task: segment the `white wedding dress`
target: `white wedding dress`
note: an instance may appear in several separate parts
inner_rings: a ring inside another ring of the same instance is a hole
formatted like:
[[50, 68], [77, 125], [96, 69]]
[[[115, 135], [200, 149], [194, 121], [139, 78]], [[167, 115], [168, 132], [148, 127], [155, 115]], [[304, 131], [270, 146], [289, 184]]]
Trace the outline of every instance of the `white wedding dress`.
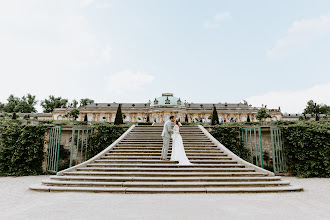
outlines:
[[177, 125], [175, 125], [173, 129], [172, 140], [172, 146], [171, 161], [179, 161], [179, 165], [192, 165], [187, 157], [185, 152], [182, 138], [179, 131], [179, 126]]

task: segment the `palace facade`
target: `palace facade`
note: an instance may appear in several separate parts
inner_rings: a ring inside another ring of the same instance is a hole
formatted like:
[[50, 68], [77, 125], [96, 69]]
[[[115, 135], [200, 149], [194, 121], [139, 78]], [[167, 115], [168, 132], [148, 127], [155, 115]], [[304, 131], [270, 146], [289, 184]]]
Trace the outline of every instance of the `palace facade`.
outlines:
[[[183, 102], [180, 98], [176, 97], [171, 93], [163, 93], [162, 96], [156, 98], [152, 101], [144, 103], [95, 103], [79, 108], [80, 114], [78, 120], [83, 121], [87, 114], [88, 121], [101, 121], [114, 122], [116, 114], [119, 104], [122, 104], [122, 112], [124, 117], [124, 121], [129, 122], [147, 122], [147, 118], [149, 115], [149, 122], [164, 122], [172, 115], [184, 122], [187, 115], [188, 119], [188, 122], [210, 122], [210, 117], [213, 111], [213, 107], [215, 106], [217, 110], [220, 122], [232, 122], [234, 121], [239, 122], [246, 121], [249, 115], [251, 121], [257, 121], [256, 115], [260, 107], [253, 107], [249, 105], [241, 103], [195, 103]], [[64, 109], [59, 108], [54, 110], [53, 115], [53, 119], [58, 120], [67, 120], [63, 117], [71, 110], [70, 108]], [[271, 116], [271, 118], [266, 120], [280, 120], [282, 116], [280, 109], [266, 109]]]

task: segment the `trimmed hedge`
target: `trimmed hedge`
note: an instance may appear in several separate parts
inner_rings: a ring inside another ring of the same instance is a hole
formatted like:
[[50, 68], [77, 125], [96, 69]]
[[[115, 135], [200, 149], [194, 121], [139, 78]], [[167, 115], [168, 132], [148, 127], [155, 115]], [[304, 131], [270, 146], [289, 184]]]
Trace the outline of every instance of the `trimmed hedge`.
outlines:
[[330, 177], [330, 123], [328, 122], [323, 123], [317, 122], [304, 122], [295, 125], [291, 125], [283, 127], [283, 132], [285, 139], [285, 152], [287, 156], [288, 160], [287, 162], [289, 170], [291, 171], [293, 175], [306, 178], [309, 177]]
[[235, 154], [245, 160], [247, 160], [248, 154], [248, 149], [244, 148], [243, 144], [240, 139], [240, 127], [233, 127], [222, 125], [216, 125], [212, 130], [210, 133], [216, 139], [227, 148]]
[[33, 175], [42, 174], [42, 163], [44, 159], [44, 154], [43, 150], [44, 146], [44, 135], [47, 129], [47, 126], [26, 126], [28, 125], [20, 126], [15, 125], [7, 128], [2, 131], [2, 144], [0, 154], [0, 175], [16, 176], [23, 175]]
[[96, 132], [92, 134], [89, 138], [90, 141], [89, 146], [87, 157], [90, 158], [96, 155], [102, 151], [110, 145], [122, 135], [128, 128], [126, 127], [116, 125], [108, 124], [97, 124], [99, 125], [94, 125]]

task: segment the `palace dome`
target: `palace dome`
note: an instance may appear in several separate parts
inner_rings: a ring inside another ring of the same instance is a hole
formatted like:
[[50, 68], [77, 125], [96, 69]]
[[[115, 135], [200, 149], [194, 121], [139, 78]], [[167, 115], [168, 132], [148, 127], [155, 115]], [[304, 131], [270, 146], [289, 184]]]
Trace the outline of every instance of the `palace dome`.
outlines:
[[173, 93], [163, 93], [161, 97], [155, 98], [152, 102], [151, 100], [150, 106], [180, 106], [184, 107], [185, 105], [183, 101], [179, 98], [173, 96]]

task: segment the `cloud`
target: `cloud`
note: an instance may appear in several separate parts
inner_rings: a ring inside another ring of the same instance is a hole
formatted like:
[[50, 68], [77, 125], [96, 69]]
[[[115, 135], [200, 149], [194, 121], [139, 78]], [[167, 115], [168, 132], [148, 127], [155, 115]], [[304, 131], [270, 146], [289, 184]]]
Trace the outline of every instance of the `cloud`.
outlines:
[[94, 0], [81, 0], [81, 5], [82, 7], [86, 7], [91, 5], [96, 1]]
[[267, 52], [267, 56], [270, 58], [276, 58], [289, 53], [295, 49], [304, 46], [312, 41], [316, 40], [321, 36], [330, 31], [330, 15], [325, 16], [321, 16], [317, 18], [307, 20], [305, 19], [298, 21], [294, 21], [290, 28], [288, 30], [287, 35], [277, 41], [274, 47]]
[[288, 113], [299, 113], [303, 112], [303, 111], [306, 106], [307, 102], [311, 99], [318, 103], [321, 103], [329, 105], [330, 103], [330, 82], [325, 84], [320, 84], [304, 90], [290, 91], [282, 91], [272, 92], [261, 95], [250, 97], [245, 99], [254, 106], [260, 106], [263, 104], [267, 105], [267, 108], [277, 108], [280, 106], [283, 113], [287, 112]]
[[227, 20], [231, 19], [231, 13], [229, 12], [221, 12], [223, 13], [219, 13], [214, 16], [211, 20], [205, 22], [204, 25], [205, 28], [218, 28], [222, 22], [223, 22]]
[[155, 78], [154, 76], [149, 74], [138, 72], [135, 73], [129, 70], [126, 70], [119, 72], [106, 77], [107, 82], [108, 90], [115, 93], [120, 94], [127, 92], [139, 91], [144, 90], [145, 87], [153, 82]]

